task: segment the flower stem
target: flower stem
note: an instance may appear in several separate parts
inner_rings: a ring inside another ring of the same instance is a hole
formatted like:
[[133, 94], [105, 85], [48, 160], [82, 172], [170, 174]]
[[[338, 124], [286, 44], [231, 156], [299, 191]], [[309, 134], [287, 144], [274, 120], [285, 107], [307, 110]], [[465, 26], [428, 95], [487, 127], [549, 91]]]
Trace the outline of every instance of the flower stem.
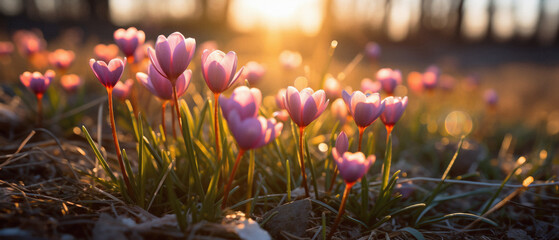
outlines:
[[344, 212], [345, 208], [345, 204], [346, 202], [351, 189], [355, 182], [351, 183], [346, 183], [346, 187], [343, 195], [341, 204], [339, 209], [338, 214], [336, 218], [333, 226], [331, 227], [330, 232], [327, 238], [326, 239], [330, 240], [337, 229], [338, 226], [341, 221], [341, 218]]
[[[175, 140], [175, 142], [177, 138], [176, 131], [176, 124], [175, 111], [173, 111], [171, 110], [172, 125], [173, 137]], [[173, 108], [174, 104], [173, 102], [169, 103], [171, 104], [171, 108]]]
[[38, 94], [36, 95], [37, 99], [37, 126], [40, 127], [41, 127], [42, 123], [42, 111], [43, 105], [42, 101], [43, 97], [43, 94]]
[[305, 190], [305, 197], [309, 197], [309, 190], [307, 184], [307, 179], [304, 162], [303, 145], [303, 139], [304, 131], [305, 127], [299, 127], [299, 157], [301, 168], [303, 180], [302, 179], [302, 184]]
[[362, 146], [361, 147], [362, 143], [362, 138], [364, 133], [365, 127], [359, 127], [359, 135], [358, 148], [358, 152], [361, 152]]
[[245, 151], [244, 149], [240, 149], [236, 159], [235, 162], [232, 172], [230, 174], [228, 182], [224, 190], [224, 197], [222, 203], [221, 210], [225, 209], [227, 202], [228, 197], [232, 182], [234, 178], [234, 176], [240, 162], [241, 158], [243, 155]]
[[330, 185], [328, 190], [327, 193], [331, 193], [332, 190], [335, 183], [336, 178], [339, 170], [338, 169], [337, 165], [334, 163], [335, 165], [334, 172], [332, 176]]
[[180, 129], [182, 129], [182, 125], [180, 112], [178, 102], [178, 98], [177, 94], [176, 87], [174, 84], [172, 87], [173, 92], [173, 96], [175, 109], [177, 115], [177, 119], [179, 124]]
[[107, 88], [108, 96], [109, 111], [110, 117], [110, 121], [112, 130], [112, 134], [116, 151], [116, 153], [119, 164], [120, 169], [130, 197], [133, 197], [132, 187], [129, 180], [124, 164], [122, 157], [117, 135], [114, 117], [114, 114], [112, 98], [112, 88]]
[[216, 157], [218, 162], [218, 166], [221, 161], [220, 151], [219, 138], [219, 129], [218, 120], [219, 108], [218, 110], [219, 104], [218, 105], [219, 98], [219, 94], [215, 92], [214, 97], [215, 101], [214, 106], [214, 125], [215, 137]]
[[162, 135], [165, 139], [167, 138], [166, 135], [167, 130], [166, 132], [165, 114], [166, 106], [167, 102], [165, 100], [162, 104], [162, 107], [161, 112], [162, 110], [161, 117], [161, 123], [163, 130]]
[[386, 151], [385, 155], [383, 172], [382, 185], [382, 189], [385, 190], [387, 186], [390, 175], [390, 171], [392, 154], [392, 140], [391, 131], [392, 133], [393, 126], [386, 125], [387, 133], [387, 138]]

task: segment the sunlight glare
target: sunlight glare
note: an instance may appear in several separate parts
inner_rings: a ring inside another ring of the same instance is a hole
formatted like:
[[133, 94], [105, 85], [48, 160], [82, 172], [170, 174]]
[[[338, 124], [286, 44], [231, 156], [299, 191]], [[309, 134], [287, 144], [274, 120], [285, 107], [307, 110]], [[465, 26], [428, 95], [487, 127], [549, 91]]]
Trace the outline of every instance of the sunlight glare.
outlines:
[[316, 35], [320, 29], [323, 16], [323, 5], [322, 1], [316, 0], [286, 0], [282, 1], [270, 0], [235, 0], [231, 2], [229, 15], [232, 26], [239, 31], [251, 31], [259, 28], [271, 31], [276, 31], [297, 30], [302, 32], [307, 35]]

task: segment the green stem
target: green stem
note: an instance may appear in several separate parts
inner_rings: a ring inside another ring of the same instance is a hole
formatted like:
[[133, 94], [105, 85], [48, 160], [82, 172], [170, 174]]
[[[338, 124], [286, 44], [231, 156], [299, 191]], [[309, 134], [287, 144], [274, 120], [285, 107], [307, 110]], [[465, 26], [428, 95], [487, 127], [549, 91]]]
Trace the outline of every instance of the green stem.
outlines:
[[220, 154], [219, 135], [218, 121], [219, 107], [218, 100], [219, 102], [219, 94], [215, 92], [214, 97], [215, 101], [214, 106], [214, 127], [215, 137], [216, 157], [218, 162], [218, 166], [221, 159]]
[[387, 126], [389, 125], [386, 126], [387, 132], [387, 140], [385, 157], [384, 162], [383, 174], [382, 183], [382, 187], [383, 191], [386, 190], [386, 189], [390, 175], [390, 171], [392, 154], [392, 136], [391, 134], [393, 126]]

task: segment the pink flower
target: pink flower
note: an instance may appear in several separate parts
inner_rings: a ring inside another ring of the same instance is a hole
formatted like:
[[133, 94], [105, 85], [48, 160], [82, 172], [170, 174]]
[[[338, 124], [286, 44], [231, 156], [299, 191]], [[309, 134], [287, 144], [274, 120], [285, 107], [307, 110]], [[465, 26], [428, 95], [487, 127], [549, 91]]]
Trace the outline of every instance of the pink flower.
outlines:
[[145, 43], [137, 47], [134, 53], [134, 63], [140, 63], [145, 59], [149, 59], [148, 54], [148, 49], [153, 47], [153, 43], [151, 42], [147, 42], [149, 43]]
[[439, 84], [442, 90], [448, 91], [452, 91], [454, 89], [456, 80], [455, 79], [453, 76], [446, 74], [442, 74], [440, 77], [440, 84]]
[[337, 152], [338, 150], [338, 155], [342, 157], [343, 153], [347, 152], [349, 148], [349, 143], [348, 138], [344, 131], [341, 131], [337, 138], [335, 144], [335, 148]]
[[130, 94], [130, 92], [134, 82], [132, 79], [127, 79], [124, 83], [120, 81], [119, 80], [115, 86], [114, 85], [113, 91], [114, 95], [118, 98], [122, 100], [125, 100]]
[[370, 166], [374, 163], [376, 159], [375, 155], [370, 155], [367, 159], [362, 152], [358, 152], [354, 153], [346, 152], [340, 155], [338, 150], [333, 147], [332, 154], [337, 165], [339, 170], [340, 175], [344, 180], [347, 184], [351, 184], [357, 181], [363, 177], [368, 171]]
[[371, 60], [376, 60], [380, 57], [381, 53], [381, 50], [380, 45], [375, 42], [368, 42], [365, 47], [365, 55]]
[[[161, 75], [153, 66], [153, 64], [149, 64], [147, 74], [140, 72], [136, 74], [136, 79], [140, 82], [153, 94], [157, 97], [164, 101], [173, 99], [173, 94], [171, 82]], [[192, 72], [191, 70], [187, 70], [182, 74], [181, 74], [177, 80], [176, 84], [177, 90], [177, 97], [182, 96], [186, 91], [190, 83]]]
[[273, 117], [279, 120], [280, 121], [284, 122], [288, 120], [289, 118], [289, 113], [284, 109], [280, 109], [282, 110], [276, 111], [273, 113]]
[[281, 65], [285, 68], [285, 69], [290, 70], [294, 69], [300, 66], [302, 62], [302, 57], [300, 53], [298, 52], [291, 51], [287, 50], [285, 50], [281, 52], [279, 57]]
[[348, 109], [345, 104], [343, 99], [339, 98], [335, 100], [334, 100], [331, 106], [331, 112], [333, 116], [343, 124], [346, 121], [348, 113]]
[[237, 68], [237, 56], [235, 52], [231, 51], [226, 54], [222, 51], [218, 50], [211, 51], [206, 49], [202, 54], [201, 60], [202, 66], [202, 72], [207, 85], [210, 89], [210, 90], [216, 94], [222, 93], [235, 83], [244, 69], [242, 67], [236, 74], [235, 72]]
[[329, 77], [325, 80], [324, 85], [324, 90], [326, 94], [326, 96], [330, 99], [338, 98], [341, 97], [341, 86], [338, 80], [332, 77]]
[[242, 73], [241, 79], [245, 79], [250, 83], [248, 84], [254, 85], [258, 83], [262, 78], [266, 72], [266, 68], [262, 65], [256, 62], [252, 61], [251, 61], [246, 64]]
[[8, 41], [4, 41], [6, 42], [0, 42], [0, 56], [3, 56], [8, 55], [12, 53], [14, 49], [14, 47], [12, 43]]
[[407, 96], [402, 98], [400, 97], [393, 97], [392, 96], [385, 98], [383, 101], [385, 105], [385, 108], [381, 116], [380, 116], [383, 123], [388, 126], [392, 126], [396, 124], [396, 123], [401, 117], [407, 105], [408, 101], [408, 100]]
[[394, 94], [395, 87], [402, 83], [401, 77], [402, 79], [401, 72], [398, 70], [393, 70], [389, 68], [383, 68], [378, 71], [376, 75], [377, 80], [381, 83], [382, 88], [387, 94], [392, 95]]
[[72, 93], [76, 91], [82, 84], [83, 83], [81, 78], [78, 75], [74, 74], [70, 74], [66, 75], [63, 75], [61, 78], [61, 84], [65, 91]]
[[221, 96], [219, 102], [225, 119], [229, 119], [229, 115], [234, 109], [242, 120], [252, 117], [256, 117], [258, 114], [262, 99], [262, 95], [260, 90], [256, 88], [249, 88], [245, 86], [241, 86], [236, 88], [230, 98], [228, 98]]
[[276, 105], [281, 109], [286, 109], [285, 104], [286, 89], [285, 88], [281, 88], [276, 95], [275, 99], [276, 101]]
[[48, 58], [50, 66], [51, 65], [59, 69], [65, 69], [69, 68], [72, 63], [73, 63], [75, 56], [74, 52], [70, 50], [58, 49], [56, 51], [49, 53]]
[[493, 107], [497, 105], [498, 101], [498, 96], [497, 92], [493, 89], [486, 89], [484, 93], [484, 99], [487, 105], [491, 106]]
[[374, 81], [369, 78], [364, 78], [361, 82], [361, 91], [362, 91], [366, 94], [371, 93], [375, 93], [380, 92], [381, 88], [381, 83], [378, 81]]
[[236, 110], [232, 110], [229, 114], [227, 121], [230, 130], [232, 134], [237, 142], [240, 149], [245, 150], [259, 148], [273, 141], [276, 137], [280, 135], [283, 125], [282, 123], [278, 123], [272, 118], [268, 120], [261, 116], [242, 119], [240, 114]]
[[50, 84], [55, 76], [55, 72], [51, 70], [47, 70], [44, 75], [39, 72], [35, 72], [31, 73], [27, 71], [20, 75], [20, 80], [24, 86], [25, 86], [30, 90], [36, 95], [38, 96], [42, 96], [47, 89]]
[[195, 51], [196, 45], [195, 39], [191, 38], [185, 39], [182, 33], [176, 32], [169, 35], [167, 39], [162, 35], [159, 36], [155, 45], [155, 50], [149, 47], [148, 54], [153, 65], [158, 72], [172, 83], [174, 86], [179, 76], [184, 73], [190, 63]]
[[308, 125], [322, 114], [322, 113], [326, 108], [329, 102], [326, 98], [324, 90], [319, 90], [315, 92], [310, 88], [306, 88], [299, 92], [296, 88], [289, 86], [287, 89], [285, 97], [284, 104], [292, 119], [298, 126], [302, 128]]
[[89, 64], [94, 73], [100, 82], [107, 88], [113, 88], [121, 78], [125, 65], [125, 63], [120, 58], [115, 58], [110, 61], [108, 65], [103, 61], [97, 61], [94, 59], [90, 59]]
[[144, 43], [145, 39], [145, 34], [144, 32], [133, 27], [131, 27], [126, 30], [122, 28], [119, 29], [114, 32], [114, 39], [116, 43], [125, 55], [127, 57], [133, 57], [135, 52], [136, 48]]
[[97, 44], [94, 48], [94, 55], [95, 53], [97, 59], [103, 61], [108, 62], [112, 59], [117, 58], [119, 49], [117, 45], [113, 44], [106, 45], [102, 44]]
[[381, 100], [379, 93], [374, 93], [367, 96], [360, 91], [355, 91], [350, 95], [344, 90], [342, 94], [345, 103], [357, 126], [364, 128], [368, 127], [371, 124], [381, 115], [385, 108], [385, 104]]
[[436, 87], [439, 80], [440, 73], [440, 69], [437, 66], [433, 65], [429, 66], [423, 74], [423, 76], [422, 80], [424, 89], [430, 90], [435, 88]]
[[41, 37], [33, 31], [23, 30], [18, 30], [14, 35], [14, 40], [20, 52], [24, 56], [29, 56], [39, 52], [46, 48], [46, 41]]
[[420, 94], [423, 90], [423, 76], [421, 73], [413, 71], [409, 73], [407, 78], [408, 86], [411, 90], [417, 94]]

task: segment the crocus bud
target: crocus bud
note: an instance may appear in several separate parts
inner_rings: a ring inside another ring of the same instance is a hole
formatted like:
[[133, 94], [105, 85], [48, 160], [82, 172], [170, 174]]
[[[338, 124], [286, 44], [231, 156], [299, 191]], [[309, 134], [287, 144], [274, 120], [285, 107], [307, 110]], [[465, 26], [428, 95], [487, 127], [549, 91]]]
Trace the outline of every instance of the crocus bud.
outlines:
[[24, 72], [24, 73], [20, 75], [20, 80], [24, 86], [25, 86], [30, 90], [36, 95], [38, 96], [42, 96], [47, 89], [50, 84], [55, 76], [55, 72], [51, 70], [47, 70], [44, 75], [39, 72], [34, 72], [32, 73], [28, 72]]
[[281, 109], [286, 109], [285, 104], [286, 89], [285, 88], [281, 88], [276, 95], [275, 99], [276, 101], [276, 105]]
[[354, 183], [363, 177], [368, 171], [370, 166], [374, 163], [376, 159], [375, 155], [370, 155], [367, 159], [362, 152], [358, 152], [354, 153], [346, 152], [340, 155], [338, 150], [333, 147], [332, 154], [337, 165], [339, 170], [340, 176], [345, 180], [346, 184], [350, 184]]
[[106, 45], [102, 44], [97, 44], [94, 48], [94, 53], [97, 59], [101, 61], [108, 62], [113, 59], [117, 57], [119, 49], [117, 45], [113, 44]]
[[56, 51], [49, 53], [48, 58], [49, 63], [50, 65], [59, 69], [68, 69], [73, 62], [75, 57], [75, 55], [73, 51], [69, 50], [68, 51], [63, 49], [57, 49]]
[[360, 91], [355, 91], [350, 95], [344, 90], [342, 94], [345, 103], [357, 126], [362, 128], [366, 128], [371, 124], [381, 115], [385, 108], [385, 105], [383, 101], [381, 101], [379, 93], [374, 93], [367, 96]]
[[288, 120], [290, 116], [289, 117], [289, 113], [284, 109], [282, 109], [273, 113], [273, 117], [277, 119], [282, 122], [284, 122]]
[[274, 118], [266, 119], [261, 116], [242, 119], [236, 110], [232, 110], [229, 115], [229, 119], [226, 119], [230, 130], [233, 136], [237, 142], [240, 149], [246, 150], [251, 149], [259, 148], [273, 141], [276, 137], [280, 135], [283, 125], [282, 123], [277, 123]]
[[262, 95], [259, 89], [255, 88], [249, 88], [245, 86], [241, 86], [236, 88], [230, 98], [225, 97], [221, 96], [219, 101], [224, 117], [228, 120], [229, 113], [235, 110], [241, 119], [245, 119], [251, 117], [256, 117], [258, 114], [262, 99]]
[[242, 73], [241, 79], [246, 79], [249, 83], [250, 85], [254, 85], [258, 83], [262, 78], [266, 72], [266, 70], [264, 66], [256, 62], [252, 61], [251, 61], [246, 64]]
[[378, 81], [374, 81], [369, 78], [364, 78], [361, 82], [361, 91], [366, 94], [372, 93], [376, 93], [380, 92], [381, 88], [381, 83]]
[[430, 90], [435, 89], [437, 85], [439, 80], [440, 74], [440, 70], [437, 66], [433, 65], [427, 68], [423, 75], [423, 80], [422, 78], [424, 90], [425, 89]]
[[[140, 72], [136, 74], [136, 79], [146, 87], [150, 92], [163, 101], [172, 100], [173, 96], [172, 86], [170, 81], [161, 75], [153, 66], [153, 64], [149, 64], [148, 70], [147, 74]], [[186, 91], [190, 83], [192, 74], [191, 70], [187, 70], [181, 75], [180, 75], [176, 82], [177, 96], [178, 97], [182, 96]]]
[[378, 71], [376, 75], [377, 80], [381, 83], [382, 88], [387, 94], [392, 95], [394, 94], [394, 91], [397, 85], [401, 84], [401, 77], [402, 79], [401, 72], [398, 70], [393, 70], [389, 68], [383, 68]]
[[231, 51], [226, 54], [219, 50], [212, 51], [204, 50], [202, 57], [202, 72], [207, 85], [213, 93], [218, 94], [223, 92], [233, 85], [243, 71], [243, 67], [237, 72], [235, 73], [237, 66], [237, 56], [235, 52]]
[[9, 55], [13, 52], [14, 48], [13, 44], [10, 42], [6, 41], [4, 42], [0, 42], [0, 57], [4, 56]]
[[338, 80], [330, 76], [330, 77], [327, 78], [324, 83], [324, 90], [328, 99], [333, 99], [341, 97], [341, 86]]
[[396, 123], [401, 117], [407, 105], [408, 101], [408, 100], [407, 96], [403, 98], [399, 97], [394, 97], [390, 96], [383, 100], [385, 107], [383, 112], [380, 117], [383, 123], [388, 126], [394, 126]]
[[167, 39], [162, 35], [159, 36], [155, 45], [155, 50], [149, 47], [148, 53], [150, 60], [154, 67], [159, 73], [170, 81], [173, 86], [175, 86], [177, 80], [186, 70], [194, 54], [196, 46], [196, 41], [192, 38], [185, 39], [182, 33], [176, 32], [169, 35]]
[[281, 64], [286, 70], [290, 70], [294, 69], [298, 67], [302, 64], [302, 57], [300, 53], [298, 52], [291, 51], [287, 50], [285, 50], [280, 53], [279, 59]]
[[127, 98], [129, 97], [131, 89], [133, 85], [134, 81], [131, 79], [127, 79], [124, 83], [120, 81], [119, 80], [115, 86], [114, 85], [113, 91], [114, 95], [119, 99], [123, 101]]
[[375, 42], [368, 42], [365, 47], [365, 54], [370, 60], [375, 61], [379, 58], [381, 54], [381, 50], [380, 45]]
[[414, 93], [419, 94], [423, 91], [423, 76], [421, 73], [417, 72], [414, 71], [409, 73], [407, 78], [408, 86]]
[[335, 144], [335, 148], [338, 152], [339, 156], [340, 156], [344, 155], [342, 154], [348, 151], [349, 147], [349, 143], [348, 138], [344, 131], [341, 131], [336, 140]]
[[321, 115], [326, 108], [329, 102], [326, 98], [324, 90], [319, 90], [315, 92], [310, 88], [306, 88], [299, 92], [296, 88], [289, 86], [287, 89], [285, 98], [284, 103], [286, 108], [290, 115], [292, 120], [300, 127], [305, 127]]
[[46, 41], [41, 37], [35, 33], [31, 31], [23, 30], [18, 30], [14, 35], [14, 40], [19, 50], [20, 54], [26, 57], [42, 51], [46, 46]]
[[346, 121], [348, 113], [348, 109], [344, 102], [344, 100], [340, 98], [334, 100], [331, 106], [331, 112], [334, 117], [343, 124]]
[[72, 93], [76, 92], [79, 87], [83, 84], [82, 80], [78, 75], [74, 74], [66, 74], [68, 75], [63, 75], [61, 78], [61, 84], [64, 90], [70, 93]]
[[498, 101], [498, 96], [497, 92], [493, 89], [486, 89], [484, 93], [484, 99], [487, 105], [491, 107], [495, 107], [497, 105]]
[[133, 27], [131, 27], [126, 30], [122, 28], [119, 29], [114, 32], [114, 39], [116, 43], [127, 58], [133, 57], [137, 47], [142, 45], [145, 40], [145, 34], [144, 32]]
[[100, 82], [107, 88], [113, 88], [121, 78], [125, 65], [124, 61], [118, 58], [115, 58], [110, 61], [108, 65], [103, 61], [97, 61], [94, 59], [90, 59], [89, 64], [94, 73]]

